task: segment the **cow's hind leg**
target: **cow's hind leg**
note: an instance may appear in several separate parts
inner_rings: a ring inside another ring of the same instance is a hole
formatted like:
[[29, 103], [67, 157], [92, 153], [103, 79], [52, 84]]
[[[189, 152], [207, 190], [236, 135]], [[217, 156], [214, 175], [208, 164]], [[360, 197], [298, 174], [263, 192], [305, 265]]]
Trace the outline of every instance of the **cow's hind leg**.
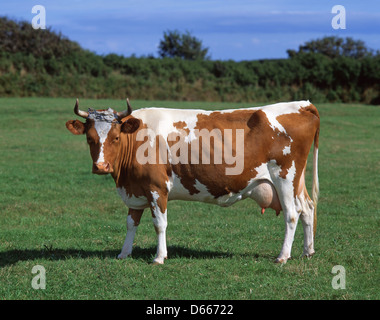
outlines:
[[127, 222], [127, 234], [121, 252], [118, 256], [119, 259], [123, 259], [130, 255], [131, 256], [133, 243], [137, 228], [140, 222], [141, 217], [144, 210], [140, 210], [132, 209], [130, 208], [128, 213]]
[[[299, 216], [296, 211], [294, 205], [289, 204], [285, 205], [286, 204], [282, 205], [284, 214], [285, 226], [285, 236], [282, 248], [280, 253], [275, 262], [280, 263], [286, 263], [289, 258], [290, 260], [291, 254], [292, 244], [293, 244], [296, 227], [298, 222]], [[294, 198], [293, 201], [294, 204]]]
[[292, 167], [287, 170], [288, 171], [287, 175], [283, 178], [279, 175], [281, 168], [274, 164], [270, 171], [273, 178], [273, 182], [274, 184], [283, 210], [285, 223], [285, 236], [282, 248], [280, 253], [275, 262], [280, 263], [286, 263], [291, 256], [291, 251], [294, 238], [295, 232], [299, 217], [299, 215], [296, 210], [293, 185], [295, 174], [295, 165], [293, 161]]
[[305, 188], [296, 198], [296, 206], [297, 212], [299, 212], [303, 227], [304, 235], [304, 245], [303, 256], [310, 257], [315, 253], [314, 248], [314, 236], [313, 232], [314, 226], [314, 203], [310, 198]]

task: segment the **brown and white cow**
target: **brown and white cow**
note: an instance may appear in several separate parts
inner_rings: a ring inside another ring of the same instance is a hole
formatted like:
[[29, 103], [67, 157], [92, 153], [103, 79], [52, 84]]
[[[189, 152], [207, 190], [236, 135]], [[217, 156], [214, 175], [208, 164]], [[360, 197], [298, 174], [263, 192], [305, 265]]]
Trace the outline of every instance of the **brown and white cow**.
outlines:
[[[79, 110], [77, 100], [74, 110], [76, 114], [86, 119], [85, 123], [73, 119], [66, 123], [68, 130], [77, 135], [86, 134], [93, 163], [92, 172], [98, 174], [111, 174], [115, 181], [118, 193], [129, 208], [126, 239], [118, 258], [124, 258], [131, 254], [135, 233], [144, 209], [150, 208], [158, 240], [157, 253], [153, 263], [163, 264], [167, 254], [166, 238], [167, 216], [167, 201], [172, 200], [191, 200], [229, 206], [241, 199], [252, 198], [261, 206], [263, 214], [266, 208], [272, 208], [278, 213], [283, 210], [285, 223], [285, 240], [276, 262], [284, 263], [291, 257], [291, 250], [298, 218], [301, 217], [304, 231], [304, 256], [314, 255], [314, 238], [316, 227], [316, 210], [318, 194], [318, 147], [320, 120], [317, 109], [308, 101], [281, 103], [261, 107], [216, 111], [184, 109], [149, 108], [132, 111], [128, 100], [128, 110], [116, 113], [113, 109], [97, 110], [89, 108], [87, 112]], [[307, 158], [314, 141], [312, 200], [308, 195], [305, 184], [305, 173]]]

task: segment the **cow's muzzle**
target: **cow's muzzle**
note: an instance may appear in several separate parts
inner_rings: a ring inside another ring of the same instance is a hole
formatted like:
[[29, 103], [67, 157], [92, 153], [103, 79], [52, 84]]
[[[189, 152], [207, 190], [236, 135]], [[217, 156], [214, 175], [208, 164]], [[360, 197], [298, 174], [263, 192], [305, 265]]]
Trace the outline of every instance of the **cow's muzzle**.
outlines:
[[100, 163], [94, 163], [93, 165], [92, 172], [95, 174], [105, 174], [112, 173], [113, 171], [113, 169], [109, 162], [102, 162]]

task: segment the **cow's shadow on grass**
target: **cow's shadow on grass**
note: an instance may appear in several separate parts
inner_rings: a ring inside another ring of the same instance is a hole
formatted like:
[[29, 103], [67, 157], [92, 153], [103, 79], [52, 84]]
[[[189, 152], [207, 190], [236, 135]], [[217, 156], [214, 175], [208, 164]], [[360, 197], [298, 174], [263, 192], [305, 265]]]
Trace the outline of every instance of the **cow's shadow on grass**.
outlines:
[[[107, 259], [112, 258], [116, 259], [121, 250], [105, 250], [101, 251], [97, 250], [67, 249], [62, 249], [49, 247], [45, 247], [41, 249], [17, 249], [0, 252], [0, 267], [11, 265], [21, 261], [31, 261], [46, 260], [55, 261], [71, 259], [83, 259], [92, 258]], [[177, 258], [194, 259], [227, 259], [242, 255], [241, 253], [237, 254], [219, 251], [213, 251], [187, 248], [179, 246], [169, 246], [168, 248], [169, 258], [173, 259]], [[133, 250], [132, 259], [137, 259], [151, 264], [156, 252], [156, 247], [145, 248], [135, 247]], [[258, 255], [253, 254], [251, 258], [258, 258]]]

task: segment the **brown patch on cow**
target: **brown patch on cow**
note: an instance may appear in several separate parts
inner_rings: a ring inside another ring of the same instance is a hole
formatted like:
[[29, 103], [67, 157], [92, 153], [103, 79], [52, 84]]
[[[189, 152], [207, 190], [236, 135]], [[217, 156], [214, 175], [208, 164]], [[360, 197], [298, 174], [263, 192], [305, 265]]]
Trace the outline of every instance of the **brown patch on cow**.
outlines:
[[299, 181], [297, 190], [296, 195], [299, 196], [303, 193], [304, 197], [310, 201], [311, 201], [311, 199], [309, 195], [307, 190], [305, 181], [306, 165], [305, 166], [303, 170], [300, 178]]
[[109, 131], [106, 139], [103, 144], [103, 149], [104, 157], [105, 161], [109, 161], [112, 167], [119, 153], [120, 147], [119, 145], [120, 141], [121, 131], [120, 133], [121, 125], [122, 124], [117, 123], [113, 123], [112, 122], [110, 131]]
[[[248, 181], [257, 175], [255, 168], [259, 167], [262, 163], [266, 163], [271, 159], [276, 157], [277, 154], [276, 149], [283, 150], [284, 146], [289, 144], [290, 138], [282, 133], [279, 138], [273, 131], [267, 118], [264, 112], [260, 110], [239, 110], [228, 113], [214, 112], [209, 115], [199, 114], [197, 123], [195, 129], [205, 129], [210, 132], [214, 129], [219, 129], [223, 134], [225, 129], [231, 129], [233, 134], [232, 139], [232, 146], [233, 154], [236, 154], [236, 129], [244, 129], [244, 168], [242, 173], [236, 176], [225, 174], [225, 168], [235, 166], [226, 164], [224, 160], [221, 164], [216, 164], [212, 162], [209, 164], [195, 164], [179, 165], [173, 166], [173, 171], [179, 176], [184, 187], [192, 194], [199, 192], [195, 187], [196, 180], [205, 185], [211, 194], [216, 198], [231, 193], [229, 192], [238, 193], [247, 186]], [[214, 146], [211, 142], [210, 161], [214, 161]], [[200, 140], [199, 147], [202, 145]]]
[[190, 132], [189, 128], [187, 128], [187, 123], [183, 121], [180, 121], [173, 123], [173, 126], [179, 130], [184, 130], [188, 135]]
[[314, 121], [318, 123], [318, 127], [315, 134], [314, 141], [316, 148], [319, 148], [319, 134], [320, 122], [320, 118], [319, 113], [316, 107], [312, 104], [310, 104], [310, 105], [306, 107], [302, 107], [301, 110], [302, 110], [309, 113], [314, 115], [315, 116]]
[[[166, 181], [172, 175], [169, 163], [158, 163], [159, 155], [159, 140], [163, 138], [156, 135], [156, 144], [154, 145], [157, 163], [152, 163], [140, 164], [136, 158], [137, 149], [147, 142], [148, 136], [142, 141], [137, 141], [137, 135], [140, 130], [147, 129], [147, 125], [141, 121], [140, 127], [132, 133], [121, 133], [119, 151], [114, 164], [114, 172], [112, 175], [118, 188], [123, 187], [128, 196], [146, 197], [149, 204], [152, 207], [153, 198], [151, 192], [156, 191], [160, 194], [157, 203], [162, 213], [166, 212], [167, 202], [167, 196]], [[122, 120], [123, 123], [134, 116], [130, 115]], [[152, 215], [154, 218], [154, 213], [152, 210]]]
[[136, 226], [137, 227], [140, 223], [141, 217], [143, 213], [144, 210], [140, 210], [132, 209], [130, 207], [128, 214], [129, 215], [130, 215], [134, 222], [134, 226]]
[[99, 155], [100, 151], [100, 146], [99, 137], [96, 130], [94, 126], [94, 120], [87, 120], [86, 123], [86, 132], [87, 142], [90, 148], [90, 151], [91, 157], [94, 163], [98, 160]]

